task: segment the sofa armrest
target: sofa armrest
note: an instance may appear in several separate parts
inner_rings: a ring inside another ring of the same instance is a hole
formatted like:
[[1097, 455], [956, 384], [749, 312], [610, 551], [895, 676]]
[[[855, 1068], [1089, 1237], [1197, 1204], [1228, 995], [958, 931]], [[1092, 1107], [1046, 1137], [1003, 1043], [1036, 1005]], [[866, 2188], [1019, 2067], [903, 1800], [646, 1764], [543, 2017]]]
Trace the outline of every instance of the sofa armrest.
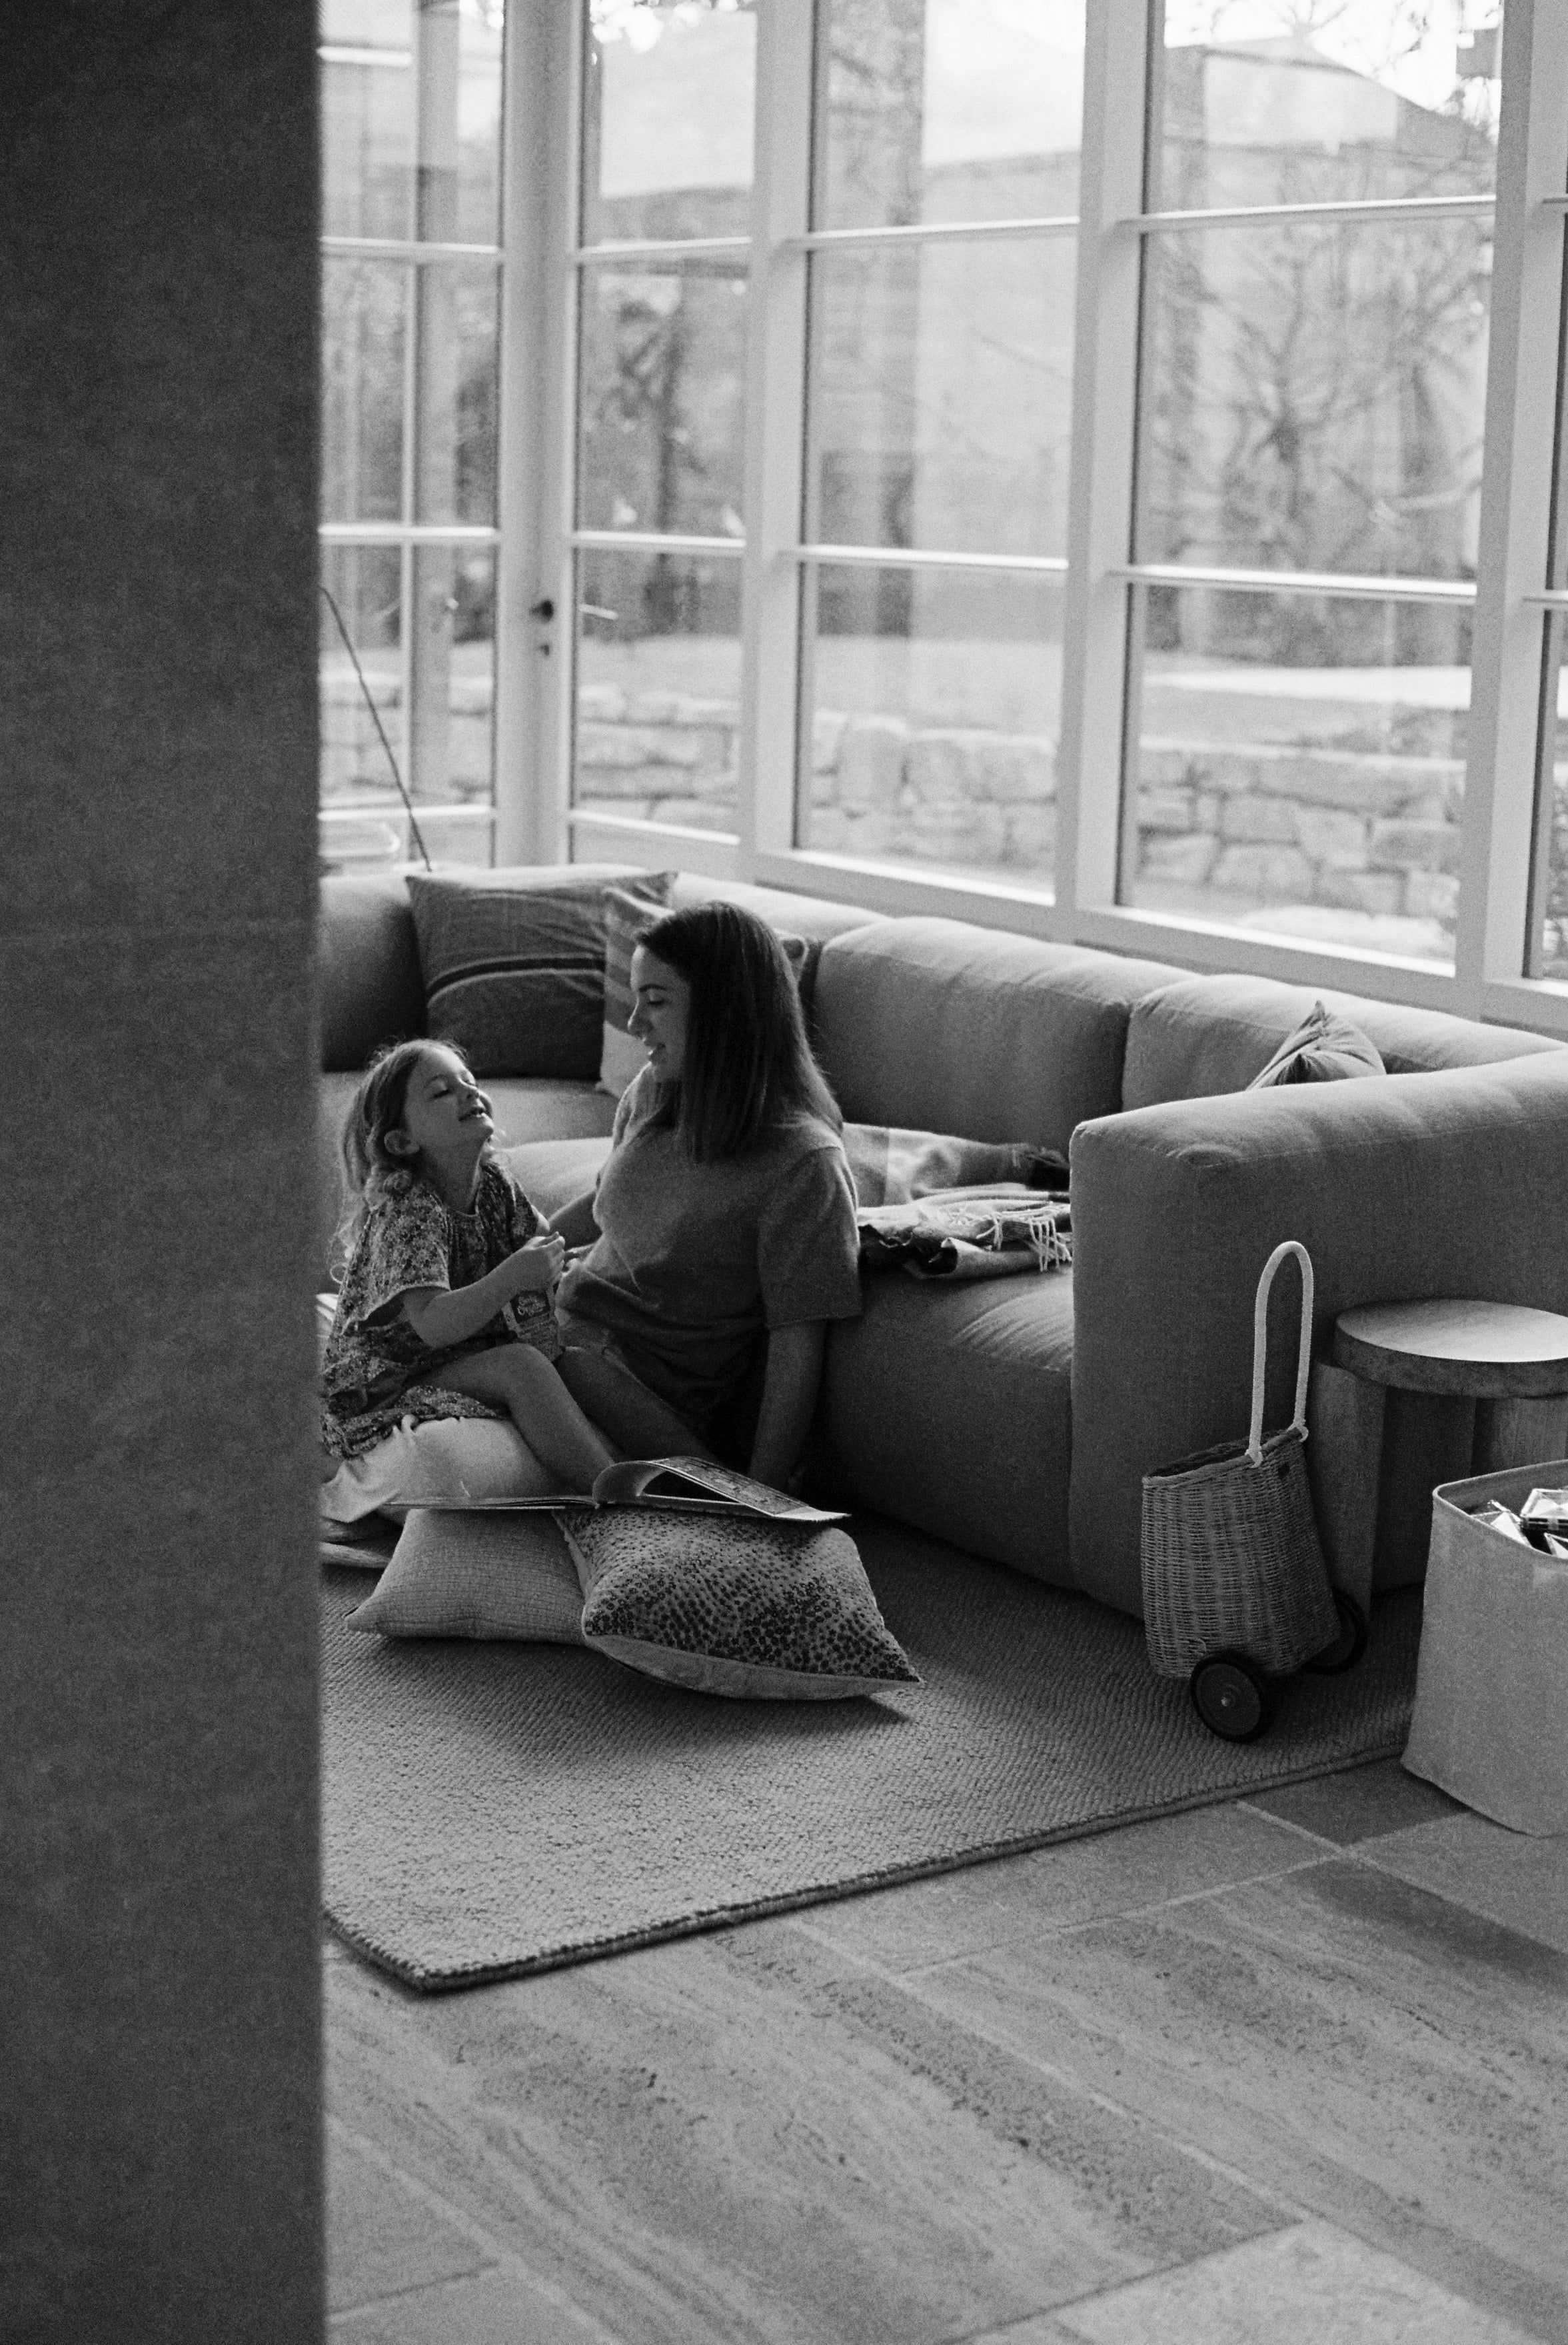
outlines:
[[[1259, 1274], [1273, 1245], [1290, 1236], [1307, 1245], [1316, 1272], [1316, 1335], [1320, 1350], [1340, 1311], [1371, 1301], [1473, 1296], [1568, 1312], [1568, 1052], [1481, 1067], [1171, 1102], [1081, 1125], [1071, 1148], [1076, 1289], [1069, 1548], [1076, 1579], [1090, 1595], [1140, 1614], [1139, 1527], [1142, 1476], [1155, 1467], [1246, 1434], [1249, 1405], [1253, 1301]], [[1281, 1275], [1271, 1297], [1268, 1426], [1289, 1419], [1300, 1286]]]

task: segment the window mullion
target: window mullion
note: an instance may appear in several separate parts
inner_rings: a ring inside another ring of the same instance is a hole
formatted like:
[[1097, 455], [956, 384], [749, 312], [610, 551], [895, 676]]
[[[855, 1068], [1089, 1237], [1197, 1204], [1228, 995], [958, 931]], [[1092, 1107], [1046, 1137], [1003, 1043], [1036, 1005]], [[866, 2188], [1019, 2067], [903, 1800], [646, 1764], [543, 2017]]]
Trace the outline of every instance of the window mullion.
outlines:
[[1128, 592], [1114, 573], [1128, 560], [1136, 414], [1140, 261], [1139, 240], [1118, 224], [1141, 212], [1148, 30], [1146, 0], [1090, 0], [1087, 25], [1074, 366], [1073, 427], [1067, 546], [1068, 570], [1057, 771], [1057, 906], [1058, 924], [1069, 933], [1078, 907], [1110, 907], [1116, 896]]
[[745, 505], [737, 817], [742, 866], [750, 877], [760, 855], [786, 855], [793, 849], [796, 761], [798, 643], [796, 570], [788, 554], [799, 540], [804, 426], [806, 258], [788, 242], [809, 227], [814, 9], [777, 0], [758, 9], [755, 134], [745, 418]]
[[1540, 590], [1546, 577], [1558, 340], [1542, 323], [1557, 316], [1562, 299], [1562, 217], [1547, 199], [1562, 194], [1568, 169], [1568, 16], [1558, 0], [1511, 0], [1502, 23], [1502, 84], [1482, 486], [1456, 957], [1460, 1004], [1473, 1014], [1520, 1015], [1519, 1006], [1487, 1000], [1488, 985], [1517, 983], [1524, 963], [1535, 777], [1542, 634], [1542, 614], [1522, 598]]
[[561, 861], [566, 854], [574, 604], [573, 559], [569, 548], [573, 443], [576, 272], [569, 256], [574, 238], [581, 11], [551, 5], [510, 7], [506, 25], [499, 427], [496, 654], [496, 858], [499, 863]]

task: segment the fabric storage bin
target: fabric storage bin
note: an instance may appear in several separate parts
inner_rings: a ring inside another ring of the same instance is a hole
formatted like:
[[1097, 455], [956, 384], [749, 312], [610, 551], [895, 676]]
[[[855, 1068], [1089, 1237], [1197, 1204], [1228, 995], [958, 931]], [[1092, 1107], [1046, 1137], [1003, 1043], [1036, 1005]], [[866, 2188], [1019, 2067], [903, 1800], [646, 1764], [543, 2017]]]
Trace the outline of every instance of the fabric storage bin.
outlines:
[[1440, 1486], [1435, 1492], [1414, 1712], [1402, 1764], [1466, 1804], [1511, 1829], [1543, 1836], [1568, 1832], [1568, 1561], [1537, 1552], [1474, 1519], [1473, 1509], [1495, 1500], [1516, 1511], [1533, 1487], [1568, 1486], [1568, 1460], [1558, 1460]]

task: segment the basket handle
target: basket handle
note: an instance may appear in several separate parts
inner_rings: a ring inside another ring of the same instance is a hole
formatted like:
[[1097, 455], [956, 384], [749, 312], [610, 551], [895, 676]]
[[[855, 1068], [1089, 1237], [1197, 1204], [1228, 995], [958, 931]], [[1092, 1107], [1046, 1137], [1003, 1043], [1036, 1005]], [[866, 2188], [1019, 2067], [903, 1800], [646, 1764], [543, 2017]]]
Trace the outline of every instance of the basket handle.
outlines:
[[1270, 1291], [1276, 1270], [1288, 1254], [1300, 1260], [1302, 1283], [1302, 1304], [1292, 1431], [1306, 1439], [1305, 1405], [1310, 1363], [1314, 1278], [1310, 1256], [1301, 1243], [1287, 1240], [1279, 1244], [1270, 1255], [1259, 1279], [1255, 1303], [1252, 1393], [1248, 1460], [1255, 1467], [1261, 1460], [1267, 1342], [1267, 1312]]

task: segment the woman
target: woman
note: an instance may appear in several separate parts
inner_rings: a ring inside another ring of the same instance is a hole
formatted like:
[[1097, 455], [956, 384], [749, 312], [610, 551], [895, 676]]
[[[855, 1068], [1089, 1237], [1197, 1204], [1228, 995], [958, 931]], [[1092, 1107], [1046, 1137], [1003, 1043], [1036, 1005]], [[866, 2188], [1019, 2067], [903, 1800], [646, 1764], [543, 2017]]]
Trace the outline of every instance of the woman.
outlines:
[[750, 913], [720, 902], [670, 913], [648, 929], [632, 956], [633, 1009], [628, 1025], [649, 1056], [617, 1109], [611, 1153], [594, 1193], [552, 1218], [570, 1244], [593, 1243], [566, 1271], [557, 1300], [565, 1348], [559, 1370], [581, 1406], [631, 1456], [713, 1451], [744, 1463], [755, 1478], [784, 1488], [798, 1466], [818, 1396], [827, 1323], [860, 1313], [855, 1192], [840, 1136], [842, 1118], [809, 1048], [790, 964], [771, 929]]

